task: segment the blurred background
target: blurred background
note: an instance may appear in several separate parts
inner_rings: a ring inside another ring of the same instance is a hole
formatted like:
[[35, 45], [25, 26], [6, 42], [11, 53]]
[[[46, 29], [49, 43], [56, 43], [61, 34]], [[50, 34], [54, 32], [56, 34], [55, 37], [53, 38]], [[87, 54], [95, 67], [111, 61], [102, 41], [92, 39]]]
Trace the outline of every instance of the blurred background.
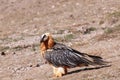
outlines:
[[78, 79], [85, 80], [119, 80], [120, 78], [120, 69], [119, 65], [120, 61], [120, 0], [0, 0], [0, 80], [51, 80], [52, 72], [51, 68], [46, 64], [42, 64], [43, 60], [40, 55], [39, 44], [40, 35], [46, 32], [48, 32], [52, 33], [56, 41], [63, 43], [79, 51], [94, 55], [102, 56], [105, 60], [111, 61], [113, 66], [96, 70], [92, 70], [73, 72], [76, 70], [81, 69], [79, 68], [71, 69], [72, 74], [69, 74], [61, 78], [58, 78], [58, 80], [80, 80]]

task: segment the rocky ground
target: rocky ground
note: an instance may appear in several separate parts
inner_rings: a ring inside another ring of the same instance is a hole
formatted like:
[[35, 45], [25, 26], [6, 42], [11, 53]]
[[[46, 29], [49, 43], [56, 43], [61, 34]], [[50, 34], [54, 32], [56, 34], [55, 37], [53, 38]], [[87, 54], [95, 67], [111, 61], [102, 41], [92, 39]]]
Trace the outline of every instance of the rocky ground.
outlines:
[[[119, 80], [120, 78], [120, 65], [119, 67], [120, 59], [120, 1], [118, 0], [58, 0], [22, 0], [0, 0], [0, 80]], [[100, 56], [104, 58], [104, 60], [109, 61], [111, 66], [99, 67], [92, 67], [94, 66], [80, 68], [80, 67], [69, 69], [69, 70], [68, 74], [60, 78], [52, 78], [53, 72], [52, 74], [52, 69], [48, 64], [44, 64], [43, 61], [42, 57], [40, 56], [39, 43], [40, 35], [44, 33], [48, 32], [52, 33], [56, 41], [63, 43], [81, 52], [83, 52], [89, 54]]]

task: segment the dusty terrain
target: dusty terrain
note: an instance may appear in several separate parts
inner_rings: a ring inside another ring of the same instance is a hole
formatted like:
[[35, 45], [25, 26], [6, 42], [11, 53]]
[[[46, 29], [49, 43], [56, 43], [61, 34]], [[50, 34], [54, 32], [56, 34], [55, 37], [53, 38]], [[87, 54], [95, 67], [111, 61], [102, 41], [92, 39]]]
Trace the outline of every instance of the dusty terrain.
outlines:
[[[120, 24], [120, 0], [0, 0], [0, 80], [120, 80]], [[56, 78], [52, 78], [52, 69], [48, 64], [44, 64], [42, 59], [40, 55], [39, 44], [39, 39], [41, 34], [46, 33], [44, 32], [48, 32], [52, 33], [55, 38], [55, 40], [65, 44], [81, 52], [87, 53], [88, 54], [97, 55], [103, 57], [104, 59], [105, 60], [110, 62], [111, 66], [103, 67], [92, 67], [94, 66], [80, 68], [80, 67], [69, 69], [69, 73], [66, 75], [60, 78], [54, 79]]]

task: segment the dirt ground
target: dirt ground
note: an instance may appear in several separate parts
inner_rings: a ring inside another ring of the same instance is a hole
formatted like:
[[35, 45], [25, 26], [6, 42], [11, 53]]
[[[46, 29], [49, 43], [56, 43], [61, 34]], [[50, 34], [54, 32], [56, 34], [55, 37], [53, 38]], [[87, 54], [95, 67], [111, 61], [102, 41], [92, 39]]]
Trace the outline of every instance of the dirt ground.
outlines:
[[[0, 0], [0, 80], [120, 80], [120, 24], [120, 0]], [[43, 59], [40, 55], [39, 43], [40, 35], [44, 33], [48, 32], [52, 33], [56, 41], [60, 42], [77, 50], [85, 53], [99, 56], [103, 57], [103, 59], [110, 62], [108, 66], [101, 67], [97, 66], [97, 67], [92, 66], [86, 67], [78, 67], [70, 69], [69, 70], [68, 74], [60, 78], [52, 78], [53, 72], [52, 73], [52, 68], [47, 64], [43, 64]]]

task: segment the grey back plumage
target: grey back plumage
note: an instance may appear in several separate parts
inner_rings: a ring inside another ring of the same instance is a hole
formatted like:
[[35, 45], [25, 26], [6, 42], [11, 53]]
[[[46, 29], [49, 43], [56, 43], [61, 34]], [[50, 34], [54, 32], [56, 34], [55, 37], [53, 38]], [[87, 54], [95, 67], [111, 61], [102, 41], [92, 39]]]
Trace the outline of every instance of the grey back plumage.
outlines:
[[90, 55], [83, 53], [80, 52], [64, 45], [59, 43], [55, 43], [54, 47], [49, 51], [46, 51], [45, 58], [50, 64], [52, 64], [57, 67], [61, 67], [65, 66], [70, 67], [75, 67], [81, 65], [79, 64], [90, 65], [97, 65], [95, 64], [99, 65], [103, 65], [104, 62], [101, 57], [97, 56]]

